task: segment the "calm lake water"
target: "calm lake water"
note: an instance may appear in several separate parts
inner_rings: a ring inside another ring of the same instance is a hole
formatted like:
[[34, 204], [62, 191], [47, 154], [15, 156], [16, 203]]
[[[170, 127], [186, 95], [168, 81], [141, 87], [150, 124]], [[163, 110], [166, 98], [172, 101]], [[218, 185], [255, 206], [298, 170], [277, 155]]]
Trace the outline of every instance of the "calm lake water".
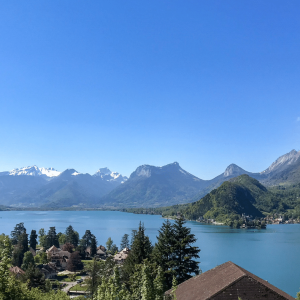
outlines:
[[[200, 266], [203, 272], [230, 260], [281, 289], [294, 297], [299, 290], [300, 284], [300, 225], [268, 225], [267, 230], [238, 230], [223, 226], [205, 225], [195, 222], [186, 222], [198, 239], [196, 245], [201, 249], [200, 256]], [[98, 243], [104, 245], [110, 236], [118, 247], [122, 237], [126, 233], [130, 235], [132, 230], [137, 228], [140, 220], [144, 223], [147, 234], [154, 244], [158, 231], [164, 221], [160, 216], [140, 215], [119, 212], [101, 211], [78, 211], [12, 212], [0, 212], [0, 233], [10, 234], [17, 223], [24, 222], [28, 234], [33, 229], [38, 230], [43, 227], [47, 232], [50, 226], [55, 226], [57, 232], [64, 232], [68, 225], [72, 225], [77, 232], [82, 236], [87, 228], [96, 236]]]

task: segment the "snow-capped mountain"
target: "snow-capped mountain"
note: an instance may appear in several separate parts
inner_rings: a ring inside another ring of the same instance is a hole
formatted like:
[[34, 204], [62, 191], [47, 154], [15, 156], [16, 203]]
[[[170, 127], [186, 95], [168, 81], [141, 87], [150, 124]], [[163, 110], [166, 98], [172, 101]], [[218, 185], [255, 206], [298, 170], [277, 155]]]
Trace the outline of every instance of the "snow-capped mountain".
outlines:
[[55, 177], [61, 174], [62, 173], [58, 171], [53, 168], [39, 168], [35, 165], [33, 166], [24, 167], [19, 169], [14, 169], [9, 172], [5, 172], [6, 174], [4, 175], [18, 176], [22, 175], [33, 176], [42, 176], [44, 175], [48, 177]]
[[105, 168], [101, 168], [92, 176], [97, 177], [99, 177], [107, 181], [114, 181], [118, 182], [123, 183], [129, 179], [125, 176], [122, 176], [120, 173], [116, 172], [111, 172], [106, 166]]

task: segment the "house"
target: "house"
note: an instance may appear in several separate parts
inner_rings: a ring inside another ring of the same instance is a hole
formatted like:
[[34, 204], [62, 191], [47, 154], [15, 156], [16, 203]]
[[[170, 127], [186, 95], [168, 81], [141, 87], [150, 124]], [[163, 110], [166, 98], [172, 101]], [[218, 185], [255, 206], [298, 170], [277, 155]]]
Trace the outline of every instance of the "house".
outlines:
[[15, 278], [18, 278], [25, 274], [25, 273], [22, 269], [17, 266], [12, 267], [14, 266], [10, 267], [9, 270], [9, 271], [17, 277]]
[[114, 256], [114, 260], [119, 264], [125, 263], [124, 262], [126, 258], [127, 258], [130, 251], [128, 248], [124, 248], [124, 249], [115, 255]]
[[68, 259], [70, 258], [71, 254], [70, 252], [61, 250], [61, 249], [56, 247], [53, 245], [52, 247], [47, 250], [46, 251], [46, 252], [51, 263], [54, 263], [57, 269], [58, 268], [59, 270], [63, 269], [64, 270], [66, 268]]
[[106, 252], [102, 251], [104, 250], [98, 249], [96, 254], [97, 256], [98, 257], [104, 259], [106, 256]]
[[[229, 261], [197, 276], [193, 277], [178, 285], [178, 286], [175, 292], [177, 300], [231, 300], [235, 299], [250, 300], [295, 300], [294, 298], [262, 279], [233, 263]], [[171, 295], [171, 289], [165, 293], [166, 299]]]

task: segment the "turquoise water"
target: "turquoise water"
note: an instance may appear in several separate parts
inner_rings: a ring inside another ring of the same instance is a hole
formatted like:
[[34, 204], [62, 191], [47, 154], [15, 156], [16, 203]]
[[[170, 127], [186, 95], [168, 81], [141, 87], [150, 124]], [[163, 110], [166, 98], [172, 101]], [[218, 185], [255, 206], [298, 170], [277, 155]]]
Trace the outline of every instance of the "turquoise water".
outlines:
[[[200, 266], [203, 272], [229, 260], [237, 264], [295, 297], [300, 288], [300, 225], [268, 225], [267, 230], [243, 230], [231, 229], [225, 226], [204, 225], [196, 222], [187, 222], [187, 226], [191, 227], [193, 233], [198, 238], [196, 245], [201, 249], [200, 256]], [[111, 237], [118, 247], [122, 236], [126, 233], [131, 234], [131, 230], [137, 229], [140, 220], [146, 226], [146, 232], [154, 244], [158, 231], [164, 221], [160, 216], [130, 214], [126, 213], [105, 211], [81, 211], [11, 212], [0, 212], [0, 233], [9, 234], [17, 223], [23, 222], [29, 233], [33, 229], [38, 230], [43, 227], [47, 232], [50, 226], [55, 226], [57, 232], [64, 232], [66, 227], [71, 224], [79, 233], [81, 238], [87, 228], [96, 236], [99, 244], [105, 245], [106, 240]]]

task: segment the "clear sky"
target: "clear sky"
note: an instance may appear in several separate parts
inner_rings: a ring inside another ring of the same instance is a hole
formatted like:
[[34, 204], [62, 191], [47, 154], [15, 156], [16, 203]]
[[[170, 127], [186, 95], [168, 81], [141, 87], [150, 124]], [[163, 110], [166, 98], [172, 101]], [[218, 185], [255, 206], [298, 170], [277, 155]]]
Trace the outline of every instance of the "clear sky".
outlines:
[[97, 168], [106, 166], [127, 176], [140, 165], [147, 164], [159, 166], [178, 161], [184, 169], [203, 179], [210, 179], [222, 173], [231, 162], [249, 171], [255, 172], [264, 170], [277, 158], [293, 149], [300, 149], [300, 0], [250, 0], [141, 1], [55, 0], [17, 1], [0, 1], [0, 171], [36, 164], [40, 167], [53, 167], [61, 171], [67, 168], [74, 168], [80, 172], [96, 173]]

